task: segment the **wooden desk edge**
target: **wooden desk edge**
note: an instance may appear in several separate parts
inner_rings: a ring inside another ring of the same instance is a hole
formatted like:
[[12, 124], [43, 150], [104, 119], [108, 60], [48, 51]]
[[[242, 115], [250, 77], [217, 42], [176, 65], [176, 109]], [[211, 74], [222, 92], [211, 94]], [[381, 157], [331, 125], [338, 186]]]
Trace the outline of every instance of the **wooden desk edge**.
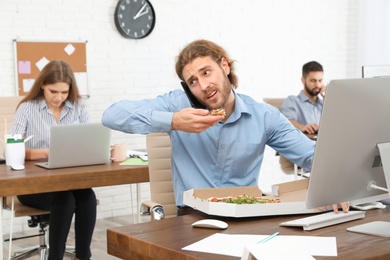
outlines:
[[149, 177], [148, 166], [120, 166], [116, 164], [86, 166], [47, 170], [40, 167], [36, 166], [34, 162], [27, 162], [25, 171], [13, 172], [8, 166], [0, 165], [0, 197], [39, 193], [65, 190], [107, 186], [138, 183], [149, 182]]

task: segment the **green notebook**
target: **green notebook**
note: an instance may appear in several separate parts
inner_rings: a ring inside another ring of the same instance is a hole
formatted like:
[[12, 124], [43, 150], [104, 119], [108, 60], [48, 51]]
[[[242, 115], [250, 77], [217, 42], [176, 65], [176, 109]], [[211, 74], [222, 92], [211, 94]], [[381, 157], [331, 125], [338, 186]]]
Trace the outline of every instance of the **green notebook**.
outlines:
[[120, 163], [120, 165], [148, 165], [148, 161], [144, 161], [139, 158], [130, 158]]

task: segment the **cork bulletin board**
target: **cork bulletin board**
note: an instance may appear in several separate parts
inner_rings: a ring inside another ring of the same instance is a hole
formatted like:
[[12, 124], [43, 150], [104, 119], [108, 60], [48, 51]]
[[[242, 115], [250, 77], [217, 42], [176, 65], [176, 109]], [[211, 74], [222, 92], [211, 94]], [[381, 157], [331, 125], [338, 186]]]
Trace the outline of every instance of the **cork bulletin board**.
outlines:
[[15, 54], [16, 80], [17, 84], [16, 91], [19, 96], [25, 95], [31, 88], [36, 78], [45, 65], [52, 60], [62, 60], [68, 63], [74, 71], [79, 90], [81, 95], [88, 97], [87, 78], [87, 72], [86, 49], [87, 42], [48, 42], [26, 41], [20, 41], [14, 40]]

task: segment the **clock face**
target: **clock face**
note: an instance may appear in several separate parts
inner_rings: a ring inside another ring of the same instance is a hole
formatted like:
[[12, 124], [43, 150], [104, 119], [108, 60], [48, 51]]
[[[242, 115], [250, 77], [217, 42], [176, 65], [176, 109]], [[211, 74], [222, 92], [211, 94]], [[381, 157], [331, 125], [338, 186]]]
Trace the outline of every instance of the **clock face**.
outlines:
[[155, 15], [154, 10], [150, 2], [146, 0], [120, 0], [117, 5], [115, 11], [115, 23], [117, 28], [121, 35], [127, 38], [138, 39], [144, 38], [149, 35], [152, 31], [154, 27], [156, 18]]

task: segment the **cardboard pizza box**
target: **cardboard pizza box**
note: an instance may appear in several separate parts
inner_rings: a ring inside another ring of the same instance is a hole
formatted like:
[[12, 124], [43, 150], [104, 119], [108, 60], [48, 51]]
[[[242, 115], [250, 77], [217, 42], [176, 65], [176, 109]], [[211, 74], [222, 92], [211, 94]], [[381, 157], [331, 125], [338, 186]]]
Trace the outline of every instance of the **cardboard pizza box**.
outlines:
[[272, 185], [272, 194], [264, 196], [270, 198], [276, 198], [280, 199], [281, 203], [249, 204], [234, 204], [218, 202], [209, 202], [208, 199], [212, 197], [222, 197], [243, 195], [262, 196], [262, 192], [258, 186], [233, 187], [227, 188], [207, 188], [193, 189], [185, 191], [183, 195], [183, 201], [186, 205], [210, 215], [229, 217], [243, 217], [266, 216], [278, 215], [299, 214], [305, 214], [323, 211], [323, 208], [310, 209], [306, 209], [305, 202], [308, 184], [308, 179], [304, 179], [285, 183]]

